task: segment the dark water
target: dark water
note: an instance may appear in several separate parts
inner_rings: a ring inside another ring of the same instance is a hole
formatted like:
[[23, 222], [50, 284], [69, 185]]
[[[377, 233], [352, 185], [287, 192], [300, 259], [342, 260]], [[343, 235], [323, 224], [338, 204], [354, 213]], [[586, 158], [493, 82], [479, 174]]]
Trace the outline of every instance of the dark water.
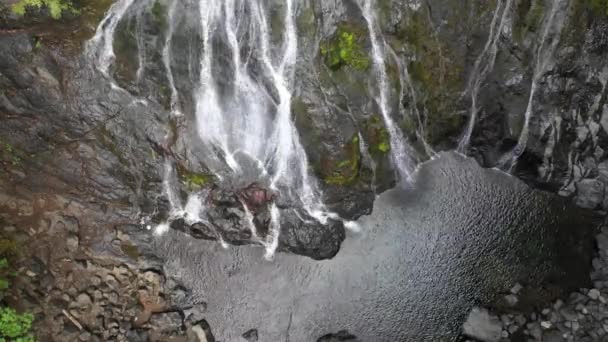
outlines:
[[457, 337], [464, 318], [473, 305], [488, 303], [518, 281], [532, 285], [569, 281], [576, 287], [587, 277], [589, 260], [576, 254], [578, 249], [589, 248], [588, 240], [581, 244], [581, 236], [591, 231], [592, 222], [583, 212], [565, 205], [563, 200], [531, 189], [520, 181], [498, 171], [482, 169], [473, 161], [449, 152], [421, 167], [410, 189], [389, 191], [378, 198], [373, 215], [360, 220], [361, 233], [351, 233], [334, 259], [320, 262], [294, 255], [278, 254], [274, 262], [264, 261], [262, 247], [235, 247], [225, 250], [219, 244], [197, 241], [173, 232], [159, 239], [160, 254], [167, 257], [167, 273], [181, 278], [208, 306], [207, 318], [218, 341], [244, 341], [240, 335], [251, 329], [258, 329], [259, 341], [270, 342], [285, 341], [294, 342], [315, 341], [325, 334], [345, 329], [358, 337], [360, 341], [451, 341]]

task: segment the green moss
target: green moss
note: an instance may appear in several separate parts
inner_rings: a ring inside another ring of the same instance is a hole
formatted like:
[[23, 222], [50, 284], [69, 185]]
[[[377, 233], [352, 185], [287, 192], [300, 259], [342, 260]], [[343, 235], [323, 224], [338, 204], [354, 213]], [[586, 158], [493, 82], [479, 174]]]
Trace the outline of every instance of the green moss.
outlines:
[[136, 21], [130, 20], [124, 20], [119, 23], [115, 32], [113, 46], [116, 57], [114, 76], [118, 80], [120, 84], [127, 84], [135, 82], [137, 78], [137, 71], [139, 67], [139, 59], [133, 57], [138, 55], [138, 47], [136, 35]]
[[122, 243], [121, 244], [121, 249], [124, 254], [131, 258], [136, 260], [140, 257], [140, 253], [137, 247], [128, 242], [124, 242]]
[[0, 163], [5, 165], [14, 166], [19, 166], [23, 160], [24, 153], [10, 144], [0, 140]]
[[201, 189], [211, 184], [214, 179], [213, 175], [191, 171], [180, 165], [178, 165], [177, 170], [180, 181], [191, 191], [196, 191]]
[[361, 157], [359, 145], [359, 138], [357, 134], [355, 134], [350, 143], [345, 146], [345, 151], [350, 158], [336, 162], [328, 162], [334, 166], [330, 166], [332, 172], [323, 178], [327, 184], [344, 186], [352, 184], [358, 179], [361, 161]]
[[417, 103], [413, 105], [426, 115], [424, 131], [426, 135], [426, 139], [431, 143], [437, 142], [460, 128], [454, 126], [454, 110], [457, 106], [462, 85], [465, 58], [455, 56], [448, 42], [441, 41], [428, 19], [428, 15], [421, 10], [410, 15], [407, 19], [407, 24], [401, 25], [399, 35], [408, 43], [408, 48], [414, 55], [408, 66], [410, 76], [417, 90]]
[[357, 70], [365, 70], [369, 68], [370, 64], [370, 59], [363, 50], [361, 45], [362, 35], [346, 25], [342, 25], [338, 29], [333, 38], [321, 45], [321, 54], [323, 55], [326, 65], [333, 70], [337, 70], [344, 66], [349, 66]]
[[390, 136], [384, 125], [383, 120], [377, 115], [375, 115], [370, 118], [366, 124], [366, 132], [369, 152], [373, 155], [384, 154], [388, 153], [391, 149], [390, 140]]
[[24, 314], [19, 314], [13, 309], [6, 307], [0, 307], [0, 341], [30, 342], [34, 342], [35, 340], [30, 332], [32, 324], [34, 318], [33, 315], [28, 313]]
[[18, 251], [16, 243], [12, 240], [6, 239], [0, 239], [0, 256], [5, 257], [9, 257], [15, 255]]
[[159, 0], [156, 0], [153, 5], [151, 9], [151, 13], [153, 16], [155, 23], [162, 29], [165, 27], [166, 23], [166, 8], [164, 4]]
[[542, 22], [545, 10], [545, 6], [543, 0], [522, 0], [518, 2], [516, 9], [516, 14], [513, 31], [515, 39], [522, 40], [526, 33], [531, 32], [537, 32], [542, 25]]
[[130, 161], [124, 153], [123, 149], [119, 147], [118, 143], [110, 132], [103, 126], [99, 131], [97, 135], [100, 141], [104, 147], [115, 156], [122, 165], [126, 166], [130, 166]]
[[77, 14], [78, 10], [74, 8], [71, 0], [20, 0], [13, 4], [11, 8], [12, 12], [20, 16], [24, 16], [28, 8], [33, 9], [40, 9], [45, 6], [48, 9], [50, 14], [53, 19], [60, 19], [64, 11], [68, 11]]
[[594, 14], [600, 16], [608, 16], [608, 0], [583, 0], [587, 9], [589, 9]]

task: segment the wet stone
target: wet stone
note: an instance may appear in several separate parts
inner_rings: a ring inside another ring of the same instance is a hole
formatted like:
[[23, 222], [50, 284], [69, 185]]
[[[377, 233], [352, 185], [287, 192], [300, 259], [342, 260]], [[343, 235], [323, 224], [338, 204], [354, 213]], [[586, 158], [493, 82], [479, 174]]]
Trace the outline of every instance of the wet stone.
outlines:
[[600, 296], [601, 295], [599, 290], [595, 289], [591, 289], [588, 293], [589, 298], [591, 298], [593, 300], [598, 300]]
[[479, 308], [475, 308], [470, 312], [466, 321], [463, 326], [463, 331], [466, 336], [485, 342], [496, 342], [500, 340], [502, 331], [501, 321], [497, 317], [492, 315], [487, 310]]

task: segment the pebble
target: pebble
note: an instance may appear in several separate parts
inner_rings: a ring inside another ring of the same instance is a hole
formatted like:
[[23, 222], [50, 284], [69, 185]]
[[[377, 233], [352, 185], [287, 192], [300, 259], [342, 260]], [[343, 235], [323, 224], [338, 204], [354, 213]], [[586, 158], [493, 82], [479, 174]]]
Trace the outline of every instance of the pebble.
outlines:
[[512, 307], [516, 306], [518, 302], [518, 297], [512, 294], [504, 297], [505, 300], [508, 305]]
[[550, 329], [552, 327], [552, 323], [549, 321], [542, 321], [541, 323], [541, 327], [545, 329]]
[[91, 305], [92, 303], [91, 299], [89, 295], [85, 293], [82, 293], [78, 295], [76, 299], [76, 303], [79, 308], [85, 308]]
[[512, 294], [518, 294], [519, 292], [523, 287], [521, 284], [517, 283], [510, 289], [512, 290], [510, 290]]
[[66, 245], [69, 251], [72, 252], [76, 251], [78, 249], [79, 245], [79, 240], [77, 236], [72, 234], [66, 238]]
[[564, 304], [564, 302], [560, 299], [559, 299], [554, 303], [553, 307], [555, 310], [559, 310]]
[[502, 333], [502, 327], [501, 320], [491, 314], [487, 310], [479, 308], [475, 308], [470, 312], [466, 321], [463, 326], [463, 333], [467, 336], [485, 342], [497, 342], [500, 340]]
[[588, 293], [588, 297], [592, 299], [593, 300], [598, 300], [600, 296], [601, 295], [599, 290], [595, 289], [591, 289]]
[[559, 312], [566, 320], [570, 321], [574, 321], [578, 320], [578, 316], [576, 312], [571, 309], [571, 308], [566, 307], [562, 309]]

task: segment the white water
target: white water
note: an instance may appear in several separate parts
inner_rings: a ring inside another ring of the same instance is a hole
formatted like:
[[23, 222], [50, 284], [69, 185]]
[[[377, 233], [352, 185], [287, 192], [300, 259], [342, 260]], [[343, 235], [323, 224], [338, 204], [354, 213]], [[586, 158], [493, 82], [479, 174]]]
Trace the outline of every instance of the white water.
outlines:
[[410, 157], [412, 154], [404, 136], [393, 120], [388, 97], [390, 91], [387, 77], [385, 61], [385, 42], [382, 36], [376, 27], [374, 8], [373, 4], [374, 0], [364, 0], [360, 7], [366, 20], [372, 46], [372, 55], [374, 76], [377, 83], [376, 88], [376, 101], [390, 137], [391, 153], [393, 163], [399, 175], [400, 181], [404, 181], [408, 180], [415, 165], [414, 161]]
[[498, 42], [511, 9], [512, 0], [498, 0], [496, 6], [491, 23], [488, 38], [483, 50], [475, 62], [466, 93], [470, 93], [471, 101], [470, 118], [466, 130], [457, 147], [457, 152], [464, 153], [469, 146], [472, 133], [477, 120], [477, 114], [479, 110], [477, 104], [479, 91], [486, 77], [493, 69], [495, 64], [498, 47]]
[[[205, 165], [226, 185], [237, 188], [257, 182], [299, 204], [305, 214], [324, 224], [330, 219], [341, 219], [336, 215], [328, 211], [322, 202], [322, 196], [315, 179], [308, 174], [308, 160], [292, 120], [291, 105], [294, 73], [298, 46], [295, 18], [294, 0], [286, 0], [282, 6], [282, 36], [279, 42], [273, 41], [269, 22], [271, 13], [265, 0], [193, 0], [184, 4], [198, 7], [201, 47], [199, 64], [200, 70], [193, 91], [196, 124], [194, 128], [198, 134], [197, 151], [203, 151]], [[110, 9], [87, 46], [87, 54], [97, 68], [111, 80], [110, 68], [115, 59], [113, 44], [116, 27], [130, 10], [140, 11], [150, 7], [151, 2], [132, 7], [134, 0], [119, 0]], [[205, 208], [201, 194], [190, 194], [184, 206], [176, 191], [178, 181], [173, 166], [169, 161], [165, 167], [164, 192], [171, 206], [168, 221], [184, 217], [187, 223], [201, 222]], [[169, 5], [164, 43], [161, 55], [171, 95], [171, 111], [173, 115], [182, 115], [179, 101], [180, 95], [176, 87], [172, 69], [172, 45], [178, 18], [179, 0], [173, 0]], [[260, 237], [250, 217], [249, 223], [255, 240], [266, 248], [266, 258], [271, 259], [278, 245], [281, 219], [280, 211], [274, 203], [270, 209], [271, 219], [268, 236]], [[146, 51], [139, 51], [140, 66], [137, 72], [138, 80], [145, 75]], [[154, 229], [157, 234], [163, 234], [170, 224], [166, 222]], [[138, 49], [145, 50], [147, 44], [137, 37]], [[128, 14], [131, 19], [138, 19], [143, 13]]]
[[167, 79], [171, 93], [171, 113], [177, 116], [181, 116], [182, 114], [179, 104], [179, 95], [175, 85], [175, 82], [171, 66], [171, 58], [172, 40], [175, 28], [175, 14], [179, 0], [172, 0], [168, 13], [168, 29], [166, 33], [162, 54], [162, 58], [166, 73]]
[[108, 76], [108, 71], [111, 64], [114, 60], [115, 56], [113, 48], [114, 34], [118, 24], [134, 1], [135, 0], [118, 0], [111, 6], [103, 20], [100, 23], [97, 28], [95, 35], [86, 45], [86, 52], [89, 57], [95, 60], [95, 67], [106, 76]]
[[508, 157], [509, 159], [502, 162], [501, 168], [511, 171], [526, 148], [529, 135], [529, 125], [533, 110], [533, 105], [538, 85], [539, 78], [544, 74], [559, 42], [561, 31], [561, 27], [556, 30], [556, 34], [551, 39], [551, 43], [547, 49], [545, 49], [546, 42], [550, 35], [551, 30], [554, 25], [555, 17], [558, 12], [564, 13], [567, 11], [558, 11], [560, 7], [569, 5], [567, 0], [554, 0], [550, 11], [544, 21], [542, 35], [536, 53], [536, 58], [529, 98], [524, 117], [524, 124], [519, 137], [518, 142]]
[[423, 144], [426, 154], [431, 157], [437, 154], [426, 140], [425, 127], [425, 122], [423, 122], [422, 117], [418, 109], [416, 92], [414, 87], [407, 67], [403, 64], [401, 59], [397, 55], [388, 45], [386, 46], [399, 70], [399, 81], [400, 87], [398, 103], [401, 109], [404, 97], [405, 99], [406, 89], [411, 99], [412, 106], [411, 113], [408, 114], [415, 117], [417, 122], [416, 136]]

